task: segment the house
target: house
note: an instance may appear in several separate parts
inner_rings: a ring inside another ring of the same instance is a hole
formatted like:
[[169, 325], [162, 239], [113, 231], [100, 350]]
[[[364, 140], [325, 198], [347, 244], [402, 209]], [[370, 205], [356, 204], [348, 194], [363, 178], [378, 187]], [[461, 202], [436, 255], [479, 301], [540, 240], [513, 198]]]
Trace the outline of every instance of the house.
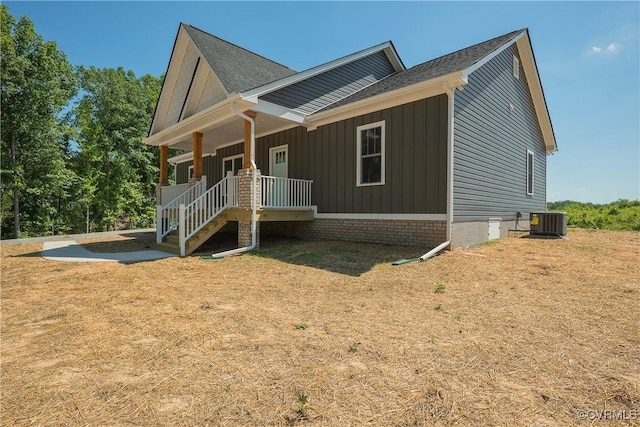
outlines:
[[[146, 144], [160, 146], [160, 182], [158, 186], [158, 242], [187, 255], [222, 227], [237, 227], [239, 246], [249, 249], [259, 244], [259, 234], [273, 233], [304, 238], [409, 245], [425, 248], [464, 247], [507, 235], [522, 215], [521, 225], [527, 226], [528, 213], [546, 210], [546, 156], [558, 150], [527, 29], [514, 31], [409, 68], [404, 66], [392, 42], [386, 42], [304, 71], [298, 72], [184, 23], [180, 25]], [[176, 185], [168, 185], [168, 164], [176, 167]], [[185, 150], [185, 154], [168, 159], [168, 147]]]

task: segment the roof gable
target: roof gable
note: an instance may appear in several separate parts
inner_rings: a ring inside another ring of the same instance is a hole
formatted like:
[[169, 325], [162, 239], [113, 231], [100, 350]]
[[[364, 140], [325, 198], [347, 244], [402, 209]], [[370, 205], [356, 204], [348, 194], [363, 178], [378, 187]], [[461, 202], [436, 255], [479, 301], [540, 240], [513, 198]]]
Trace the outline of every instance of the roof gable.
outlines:
[[228, 93], [240, 93], [296, 73], [297, 72], [278, 63], [212, 35], [188, 24], [181, 24], [184, 28], [218, 77]]
[[232, 93], [240, 92], [295, 74], [293, 70], [209, 34], [189, 25], [181, 23], [178, 30], [149, 133], [153, 135], [169, 127], [230, 97]]
[[402, 88], [421, 82], [430, 80], [469, 68], [480, 61], [492, 52], [517, 36], [520, 31], [515, 31], [499, 37], [477, 44], [420, 64], [395, 74], [325, 108], [327, 110]]
[[[454, 75], [457, 81], [452, 87], [466, 83], [467, 76], [483, 65], [512, 44], [516, 43], [522, 56], [522, 66], [526, 75], [530, 93], [534, 103], [535, 110], [543, 135], [547, 152], [551, 153], [558, 150], [536, 63], [527, 29], [521, 29], [477, 44], [437, 58], [396, 73], [324, 108], [308, 119], [317, 126], [335, 118], [339, 111], [368, 103], [368, 108], [380, 108], [381, 104], [375, 101], [402, 93], [404, 102], [408, 100], [406, 94], [419, 86], [423, 88], [430, 87], [431, 92], [440, 84], [450, 84], [446, 80]], [[443, 88], [435, 91], [445, 92]], [[414, 97], [421, 95], [415, 92]]]

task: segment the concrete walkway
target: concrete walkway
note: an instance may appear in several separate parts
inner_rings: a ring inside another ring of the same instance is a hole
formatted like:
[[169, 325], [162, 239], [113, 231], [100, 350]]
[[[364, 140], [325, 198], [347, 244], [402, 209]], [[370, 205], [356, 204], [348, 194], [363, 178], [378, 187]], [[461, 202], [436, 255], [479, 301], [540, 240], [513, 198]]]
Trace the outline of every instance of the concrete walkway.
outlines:
[[87, 250], [73, 240], [57, 241], [43, 241], [42, 257], [48, 260], [67, 262], [128, 262], [147, 261], [177, 256], [173, 254], [156, 250], [148, 250], [131, 252], [101, 253], [92, 252]]

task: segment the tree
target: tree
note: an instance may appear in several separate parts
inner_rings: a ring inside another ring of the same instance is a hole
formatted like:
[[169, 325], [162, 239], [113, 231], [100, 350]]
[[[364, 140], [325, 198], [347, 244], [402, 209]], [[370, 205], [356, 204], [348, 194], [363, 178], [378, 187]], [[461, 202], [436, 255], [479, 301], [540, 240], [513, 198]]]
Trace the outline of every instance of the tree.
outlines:
[[79, 67], [77, 71], [83, 96], [73, 110], [74, 122], [79, 134], [78, 142], [80, 150], [75, 160], [78, 174], [81, 178], [82, 197], [88, 213], [98, 230], [111, 230], [124, 224], [151, 225], [154, 220], [155, 181], [158, 169], [157, 149], [143, 144], [141, 139], [148, 133], [162, 81], [148, 74], [138, 79], [132, 71], [126, 71], [122, 68], [107, 68], [103, 69]]
[[[28, 235], [44, 234], [56, 225], [56, 217], [68, 200], [74, 177], [67, 167], [68, 153], [68, 132], [61, 114], [77, 91], [74, 72], [65, 55], [52, 41], [44, 42], [41, 36], [36, 33], [33, 22], [26, 17], [16, 21], [5, 5], [0, 5], [2, 61], [0, 65], [1, 103], [0, 107], [2, 126], [0, 134], [2, 162], [2, 177], [0, 183], [3, 229], [11, 236], [19, 237], [23, 231]], [[11, 193], [12, 216], [6, 217], [7, 193]]]

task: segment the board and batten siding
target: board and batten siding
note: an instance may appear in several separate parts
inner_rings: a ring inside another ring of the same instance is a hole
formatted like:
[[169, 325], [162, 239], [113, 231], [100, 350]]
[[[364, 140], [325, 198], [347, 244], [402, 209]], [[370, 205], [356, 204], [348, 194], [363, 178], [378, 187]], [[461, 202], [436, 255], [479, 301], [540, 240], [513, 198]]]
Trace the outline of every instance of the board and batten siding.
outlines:
[[[545, 147], [524, 72], [520, 66], [519, 80], [513, 76], [513, 55], [519, 56], [516, 46], [512, 45], [472, 73], [462, 91], [455, 91], [454, 136], [454, 184], [453, 188], [454, 222], [485, 220], [490, 217], [499, 217], [505, 220], [515, 219], [517, 211], [526, 213], [546, 210], [546, 156]], [[534, 195], [528, 195], [526, 185], [526, 171], [527, 150], [534, 151]]]
[[[256, 162], [263, 175], [269, 175], [269, 148], [288, 145], [288, 173], [290, 178], [312, 179], [312, 204], [317, 205], [319, 213], [346, 213], [445, 214], [447, 201], [447, 95], [440, 95], [322, 126], [310, 132], [302, 126], [258, 138], [256, 142]], [[386, 140], [385, 164], [386, 176], [385, 185], [356, 186], [356, 150], [357, 126], [385, 120]], [[218, 149], [215, 156], [205, 157], [203, 167], [210, 186], [221, 179], [222, 158], [242, 153], [243, 143], [233, 145]], [[187, 182], [188, 167], [193, 162], [183, 162], [176, 169], [176, 183]]]
[[160, 127], [156, 126], [153, 133], [156, 133], [173, 125], [179, 121], [180, 115], [198, 60], [199, 54], [196, 48], [191, 43], [186, 50], [183, 58], [181, 58], [181, 62], [177, 80], [169, 104], [166, 114], [162, 121]]
[[[289, 177], [313, 180], [312, 191], [312, 204], [317, 205], [319, 213], [377, 213], [440, 214], [446, 213], [447, 100], [445, 95], [434, 97], [359, 116], [322, 126], [310, 132], [300, 127], [259, 138], [256, 147], [257, 160], [263, 174], [268, 174], [268, 148], [288, 144], [289, 162]], [[385, 120], [385, 162], [386, 176], [384, 185], [356, 186], [357, 126]]]
[[[209, 188], [218, 182], [223, 178], [222, 165], [222, 160], [225, 158], [241, 154], [243, 153], [243, 143], [241, 143], [219, 148], [214, 156], [205, 156], [203, 159], [203, 175], [207, 176], [207, 184]], [[176, 165], [176, 184], [180, 184], [188, 182], [188, 168], [193, 165], [193, 161], [191, 160]]]
[[395, 71], [384, 52], [380, 51], [357, 60], [270, 93], [260, 97], [266, 101], [281, 105], [303, 114], [311, 114], [329, 105], [350, 95], [366, 86], [378, 81], [391, 74]]

